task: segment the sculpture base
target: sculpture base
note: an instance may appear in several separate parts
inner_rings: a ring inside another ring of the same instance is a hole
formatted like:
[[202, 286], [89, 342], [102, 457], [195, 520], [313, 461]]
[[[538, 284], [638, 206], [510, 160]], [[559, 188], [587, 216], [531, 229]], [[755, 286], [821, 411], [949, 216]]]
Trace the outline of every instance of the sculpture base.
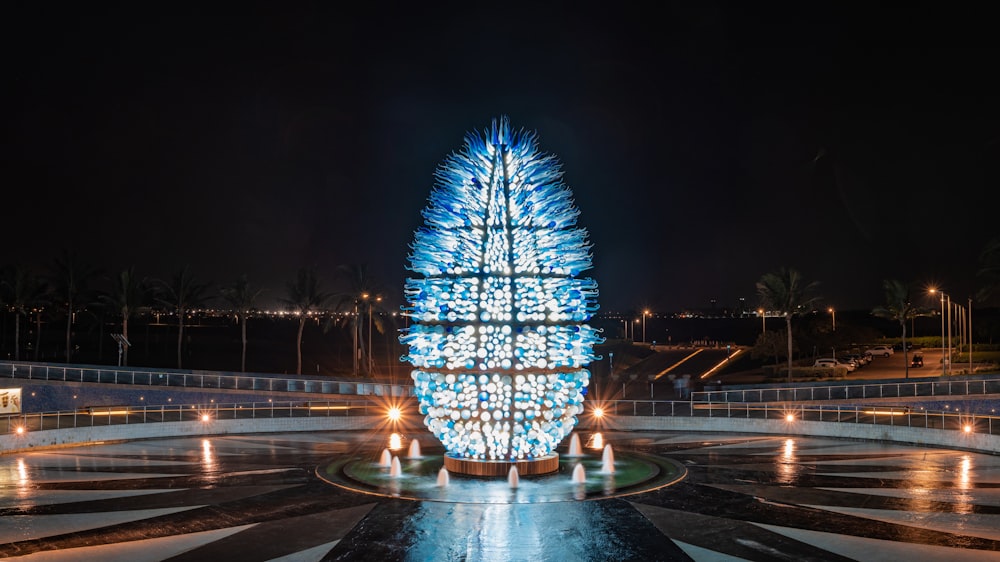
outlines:
[[477, 460], [453, 457], [444, 455], [444, 466], [449, 472], [482, 477], [507, 477], [512, 467], [516, 466], [519, 476], [548, 474], [559, 470], [559, 454], [552, 453], [547, 456], [532, 460], [508, 461]]

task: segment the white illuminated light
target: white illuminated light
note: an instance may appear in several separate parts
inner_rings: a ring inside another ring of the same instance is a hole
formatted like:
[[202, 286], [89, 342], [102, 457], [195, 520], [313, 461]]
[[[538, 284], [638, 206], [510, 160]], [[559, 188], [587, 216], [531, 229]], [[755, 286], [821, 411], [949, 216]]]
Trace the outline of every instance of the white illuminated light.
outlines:
[[576, 227], [577, 212], [556, 158], [539, 152], [534, 134], [512, 131], [505, 117], [482, 135], [468, 134], [464, 151], [450, 155], [436, 173], [436, 184], [424, 213], [426, 227], [416, 231], [408, 268], [423, 277], [406, 280], [404, 313], [413, 320], [399, 340], [410, 347], [406, 358], [414, 367], [412, 375], [424, 422], [452, 456], [485, 460], [531, 459], [548, 455], [576, 425], [591, 374], [584, 367], [595, 359], [592, 346], [604, 340], [587, 322], [596, 310], [597, 284], [593, 279], [576, 277], [592, 267], [586, 230]]

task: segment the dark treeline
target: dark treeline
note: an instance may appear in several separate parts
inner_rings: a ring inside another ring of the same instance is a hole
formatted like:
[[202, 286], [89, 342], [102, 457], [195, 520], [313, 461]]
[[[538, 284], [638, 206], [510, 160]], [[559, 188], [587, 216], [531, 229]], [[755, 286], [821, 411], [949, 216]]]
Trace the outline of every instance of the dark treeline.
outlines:
[[369, 275], [365, 265], [341, 265], [334, 279], [321, 279], [313, 266], [289, 273], [287, 284], [278, 291], [279, 310], [260, 310], [257, 299], [263, 290], [244, 275], [235, 275], [229, 282], [218, 284], [203, 281], [187, 266], [180, 267], [168, 278], [145, 277], [129, 266], [112, 272], [99, 269], [73, 252], [64, 251], [44, 268], [31, 269], [14, 264], [0, 267], [0, 303], [4, 314], [0, 326], [0, 355], [9, 360], [268, 373], [292, 373], [349, 376], [393, 375], [401, 371], [398, 359], [402, 352], [397, 341], [397, 327], [406, 320], [397, 311], [386, 309], [383, 287]]

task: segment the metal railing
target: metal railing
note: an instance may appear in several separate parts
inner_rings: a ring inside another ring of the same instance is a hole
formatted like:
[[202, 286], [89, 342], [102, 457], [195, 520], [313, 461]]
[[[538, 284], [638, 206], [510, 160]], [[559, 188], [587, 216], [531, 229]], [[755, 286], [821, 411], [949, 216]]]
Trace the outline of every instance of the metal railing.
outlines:
[[958, 379], [901, 381], [888, 383], [856, 383], [829, 385], [713, 390], [692, 392], [691, 400], [698, 402], [760, 402], [849, 400], [860, 399], [965, 396], [1000, 394], [1000, 379], [986, 379], [966, 380]]
[[[965, 431], [977, 433], [1000, 434], [1000, 417], [951, 411], [913, 410], [907, 407], [883, 407], [867, 405], [787, 405], [763, 403], [705, 402], [640, 400], [620, 400], [588, 404], [588, 417], [600, 406], [605, 415], [618, 416], [713, 417], [791, 421], [795, 420], [896, 426]], [[386, 415], [386, 406], [370, 401], [329, 401], [325, 402], [283, 402], [194, 405], [130, 406], [100, 406], [70, 411], [16, 414], [0, 417], [0, 434], [99, 426], [170, 422], [209, 422], [214, 420]], [[411, 399], [398, 404], [402, 416], [416, 416], [416, 402]]]
[[70, 365], [0, 362], [0, 377], [16, 379], [58, 382], [97, 383], [154, 387], [176, 387], [192, 389], [258, 391], [271, 393], [275, 392], [370, 396], [411, 396], [415, 393], [412, 385], [369, 381], [346, 381], [314, 377], [217, 373], [212, 372], [207, 373], [136, 369], [125, 367], [91, 367]]
[[0, 417], [0, 433], [14, 433], [101, 426], [172, 422], [209, 422], [215, 420], [262, 419], [347, 416], [386, 415], [386, 407], [370, 401], [269, 402], [195, 405], [127, 406], [98, 406], [68, 411], [11, 414]]
[[604, 414], [615, 416], [715, 417], [793, 421], [797, 420], [839, 423], [847, 423], [955, 430], [1000, 435], [1000, 417], [991, 415], [919, 409], [913, 409], [904, 406], [840, 405], [818, 405], [761, 403], [707, 402], [638, 400], [620, 400], [600, 403]]

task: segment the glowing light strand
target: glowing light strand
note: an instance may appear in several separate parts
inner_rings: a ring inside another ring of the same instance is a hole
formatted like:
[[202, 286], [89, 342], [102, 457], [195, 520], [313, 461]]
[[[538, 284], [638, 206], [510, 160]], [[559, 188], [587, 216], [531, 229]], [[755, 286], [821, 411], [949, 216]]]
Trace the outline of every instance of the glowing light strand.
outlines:
[[535, 134], [512, 130], [504, 117], [482, 134], [468, 133], [463, 149], [447, 157], [435, 174], [435, 186], [422, 215], [426, 224], [415, 232], [408, 269], [422, 276], [406, 280], [404, 313], [414, 321], [399, 338], [410, 350], [403, 358], [416, 368], [411, 373], [426, 425], [452, 455], [481, 460], [520, 460], [547, 456], [575, 426], [590, 379], [585, 366], [596, 359], [592, 346], [603, 341], [598, 331], [586, 324], [597, 309], [597, 284], [593, 279], [576, 277], [593, 263], [585, 229], [575, 227], [578, 214], [556, 158], [539, 152]]

